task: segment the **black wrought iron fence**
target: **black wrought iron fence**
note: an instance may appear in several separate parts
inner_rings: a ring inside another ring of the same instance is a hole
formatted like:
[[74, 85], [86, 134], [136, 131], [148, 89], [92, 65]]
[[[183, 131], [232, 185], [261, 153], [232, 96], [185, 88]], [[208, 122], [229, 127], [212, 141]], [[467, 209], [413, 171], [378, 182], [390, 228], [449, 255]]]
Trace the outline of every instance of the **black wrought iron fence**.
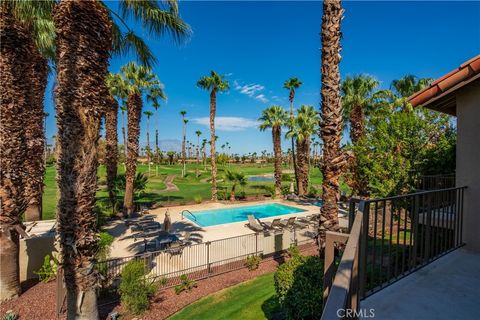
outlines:
[[144, 262], [148, 277], [159, 280], [164, 287], [176, 286], [180, 281], [180, 276], [185, 275], [192, 280], [200, 280], [211, 276], [244, 268], [247, 257], [255, 255], [265, 259], [286, 251], [292, 244], [299, 245], [314, 243], [315, 227], [301, 229], [297, 228], [274, 231], [266, 235], [262, 233], [250, 234], [193, 244], [185, 246], [151, 252], [147, 252], [130, 257], [116, 258], [98, 262], [98, 268], [104, 277], [104, 287], [115, 286], [125, 265], [132, 260], [140, 260]]
[[[325, 268], [325, 296], [326, 302], [322, 319], [331, 319], [337, 310], [353, 309], [357, 311], [359, 299], [363, 299], [411, 273], [441, 256], [463, 245], [462, 236], [464, 193], [465, 187], [440, 189], [380, 199], [364, 200], [351, 200], [349, 216], [352, 222], [349, 235], [327, 232], [327, 240]], [[346, 248], [336, 273], [332, 279], [333, 257], [328, 258], [328, 252], [333, 252], [333, 242], [344, 242], [346, 237]]]
[[365, 201], [363, 209], [364, 217], [361, 247], [360, 276], [361, 285], [360, 296], [365, 297], [406, 275], [436, 258], [462, 245], [463, 197], [465, 187], [421, 192], [417, 193], [381, 199], [377, 199]]

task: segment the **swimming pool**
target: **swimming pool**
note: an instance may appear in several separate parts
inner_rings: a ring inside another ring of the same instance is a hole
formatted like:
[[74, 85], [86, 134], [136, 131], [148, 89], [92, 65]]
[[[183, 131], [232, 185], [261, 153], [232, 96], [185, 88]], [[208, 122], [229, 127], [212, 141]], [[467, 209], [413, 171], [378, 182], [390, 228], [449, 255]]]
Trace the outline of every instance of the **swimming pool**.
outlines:
[[257, 218], [265, 218], [295, 213], [304, 212], [305, 210], [276, 203], [266, 204], [218, 209], [193, 212], [193, 216], [187, 213], [185, 217], [200, 226], [205, 227], [217, 225], [244, 221], [248, 221], [248, 215], [253, 215]]

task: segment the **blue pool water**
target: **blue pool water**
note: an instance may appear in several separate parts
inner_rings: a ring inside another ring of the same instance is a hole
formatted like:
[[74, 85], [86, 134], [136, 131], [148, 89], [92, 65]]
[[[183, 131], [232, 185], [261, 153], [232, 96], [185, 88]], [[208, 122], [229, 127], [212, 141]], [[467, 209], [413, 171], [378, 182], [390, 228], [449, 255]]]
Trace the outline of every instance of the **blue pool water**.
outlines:
[[248, 220], [248, 215], [253, 215], [257, 218], [265, 218], [295, 213], [304, 212], [305, 210], [280, 204], [273, 204], [257, 205], [238, 207], [223, 209], [208, 210], [196, 212], [193, 212], [194, 218], [190, 215], [184, 215], [191, 221], [203, 227], [213, 226], [215, 225], [239, 222]]

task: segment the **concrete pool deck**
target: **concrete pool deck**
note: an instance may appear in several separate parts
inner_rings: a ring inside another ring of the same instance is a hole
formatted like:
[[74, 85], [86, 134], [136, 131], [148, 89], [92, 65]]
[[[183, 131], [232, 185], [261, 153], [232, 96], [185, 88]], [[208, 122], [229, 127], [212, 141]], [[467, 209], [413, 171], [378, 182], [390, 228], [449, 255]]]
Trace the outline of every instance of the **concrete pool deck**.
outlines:
[[[240, 202], [233, 203], [223, 202], [207, 202], [199, 204], [157, 208], [149, 211], [149, 215], [153, 216], [154, 220], [163, 224], [165, 214], [168, 209], [172, 223], [171, 233], [184, 234], [186, 231], [191, 233], [191, 241], [198, 243], [255, 233], [250, 229], [245, 227], [246, 221], [225, 224], [206, 227], [200, 227], [187, 218], [182, 219], [181, 212], [184, 210], [188, 210], [194, 213], [199, 211], [217, 209], [223, 209], [264, 204], [277, 203], [305, 210], [304, 212], [280, 215], [262, 219], [262, 221], [270, 221], [277, 217], [284, 219], [293, 216], [300, 217], [313, 214], [318, 214], [320, 211], [320, 207], [310, 204], [284, 200], [262, 200], [264, 201]], [[134, 241], [134, 235], [126, 225], [124, 221], [116, 220], [104, 227], [106, 230], [116, 238], [111, 246], [110, 258], [125, 257], [134, 255], [143, 251], [144, 247], [144, 243], [141, 239]], [[340, 225], [345, 228], [348, 223], [347, 218], [339, 218]]]

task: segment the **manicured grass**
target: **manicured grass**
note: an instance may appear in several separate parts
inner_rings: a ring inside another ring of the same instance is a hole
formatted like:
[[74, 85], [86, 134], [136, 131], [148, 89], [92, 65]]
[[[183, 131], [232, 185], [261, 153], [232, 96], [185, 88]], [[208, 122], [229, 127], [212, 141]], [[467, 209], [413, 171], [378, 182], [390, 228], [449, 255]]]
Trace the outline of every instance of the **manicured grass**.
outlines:
[[[209, 181], [211, 177], [208, 165], [206, 172], [202, 163], [198, 167], [200, 175], [197, 177], [195, 174], [197, 168], [197, 164], [187, 164], [187, 175], [182, 178], [181, 173], [182, 167], [179, 163], [174, 165], [162, 165], [158, 166], [158, 176], [155, 165], [151, 165], [150, 175], [146, 190], [139, 202], [148, 203], [155, 203], [161, 205], [167, 205], [193, 203], [196, 199], [209, 200], [211, 197], [211, 186]], [[217, 174], [219, 195], [228, 196], [232, 184], [222, 181], [226, 169], [244, 173], [246, 175], [250, 175], [273, 174], [273, 164], [258, 165], [260, 164], [230, 164], [226, 166], [219, 165]], [[45, 191], [43, 199], [43, 215], [44, 219], [53, 219], [55, 215], [55, 210], [57, 198], [57, 191], [55, 177], [55, 166], [49, 166], [46, 171], [45, 184]], [[273, 189], [273, 182], [250, 182], [244, 187], [237, 187], [237, 193], [244, 191], [247, 196], [258, 196], [269, 194], [269, 189]], [[107, 198], [107, 193], [105, 190], [105, 166], [100, 166], [98, 170], [99, 184], [99, 189], [97, 193], [97, 198]], [[317, 192], [321, 191], [322, 176], [318, 168], [312, 168], [310, 178], [311, 185], [316, 188]], [[179, 191], [168, 192], [162, 191], [165, 187], [164, 180], [169, 175], [175, 175], [174, 183], [179, 189]], [[137, 167], [137, 172], [148, 173], [148, 165], [143, 165], [139, 164]], [[122, 163], [118, 168], [118, 174], [124, 173], [124, 167]], [[288, 188], [290, 182], [283, 182], [283, 186]], [[342, 191], [349, 189], [342, 183]], [[293, 180], [293, 174], [291, 176]]]
[[221, 291], [208, 296], [188, 306], [170, 318], [172, 320], [196, 319], [201, 320], [227, 319], [231, 320], [238, 319], [244, 320], [271, 319], [273, 315], [281, 310], [275, 297], [274, 281], [273, 280], [274, 273], [270, 273], [247, 282]]

